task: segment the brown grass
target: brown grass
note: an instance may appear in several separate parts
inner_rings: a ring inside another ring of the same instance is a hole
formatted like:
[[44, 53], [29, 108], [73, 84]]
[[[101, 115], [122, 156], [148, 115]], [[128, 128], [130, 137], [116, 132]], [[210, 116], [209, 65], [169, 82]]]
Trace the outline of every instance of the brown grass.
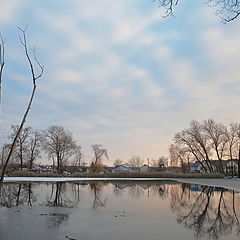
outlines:
[[[81, 178], [85, 177], [94, 178], [94, 177], [101, 178], [224, 178], [224, 174], [217, 174], [219, 173], [212, 174], [198, 173], [190, 174], [167, 172], [117, 172], [115, 173], [74, 173], [66, 177], [77, 177]], [[63, 176], [56, 173], [36, 173], [20, 170], [16, 171], [8, 172], [7, 176], [12, 177], [65, 177], [67, 176]]]
[[71, 177], [98, 177], [117, 178], [222, 178], [225, 176], [221, 174], [185, 174], [181, 173], [163, 172], [117, 172], [115, 173], [106, 173], [102, 174], [96, 173], [76, 173], [71, 175]]

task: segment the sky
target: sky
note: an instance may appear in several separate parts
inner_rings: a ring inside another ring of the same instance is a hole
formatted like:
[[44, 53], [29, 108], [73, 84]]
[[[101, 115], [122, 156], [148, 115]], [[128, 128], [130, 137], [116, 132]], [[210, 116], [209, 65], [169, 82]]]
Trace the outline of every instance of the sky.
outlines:
[[101, 144], [108, 150], [109, 160], [104, 163], [109, 165], [118, 158], [126, 162], [133, 154], [144, 158], [156, 159], [161, 156], [168, 156], [168, 148], [171, 143], [175, 133], [189, 126], [190, 121], [194, 119], [200, 121], [211, 118], [226, 125], [232, 122], [239, 122], [240, 114], [240, 86], [239, 82], [240, 70], [239, 66], [240, 52], [238, 48], [240, 40], [239, 19], [224, 25], [215, 13], [217, 9], [206, 6], [203, 1], [184, 0], [175, 8], [174, 17], [162, 18], [163, 13], [156, 2], [149, 0], [123, 0], [119, 1], [109, 0], [39, 0], [35, 1], [25, 0], [8, 0], [0, 6], [0, 31], [5, 39], [6, 62], [3, 83], [3, 93], [1, 119], [1, 144], [7, 141], [11, 124], [19, 124], [31, 93], [32, 86], [30, 73], [24, 52], [19, 40], [18, 26], [23, 28], [28, 24], [27, 36], [29, 47], [36, 46], [38, 58], [45, 64], [44, 75], [38, 82], [36, 95], [26, 125], [41, 130], [53, 125], [60, 125], [73, 133], [74, 138], [81, 147], [87, 162], [93, 157], [91, 150], [91, 144]]

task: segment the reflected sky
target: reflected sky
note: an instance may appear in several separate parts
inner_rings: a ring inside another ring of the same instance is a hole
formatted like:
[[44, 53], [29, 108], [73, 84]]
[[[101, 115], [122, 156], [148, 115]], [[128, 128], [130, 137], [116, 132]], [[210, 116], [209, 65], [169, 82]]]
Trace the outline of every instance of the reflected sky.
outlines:
[[120, 239], [186, 239], [230, 239], [238, 239], [240, 228], [239, 220], [240, 216], [240, 193], [224, 189], [197, 185], [175, 183], [170, 181], [158, 183], [138, 183], [134, 182], [118, 183], [103, 183], [99, 182], [81, 183], [44, 183], [4, 184], [0, 197], [0, 239], [69, 239]]

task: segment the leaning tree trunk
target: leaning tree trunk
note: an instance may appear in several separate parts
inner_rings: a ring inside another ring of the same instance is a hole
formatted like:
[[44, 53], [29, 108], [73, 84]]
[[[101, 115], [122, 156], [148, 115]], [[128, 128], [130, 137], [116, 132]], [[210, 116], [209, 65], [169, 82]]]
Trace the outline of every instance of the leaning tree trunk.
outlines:
[[24, 115], [20, 126], [17, 132], [12, 144], [11, 145], [10, 150], [8, 154], [7, 158], [4, 164], [1, 176], [0, 182], [0, 186], [2, 185], [4, 177], [7, 167], [8, 163], [10, 159], [16, 143], [17, 139], [19, 136], [21, 132], [27, 117], [28, 113], [31, 108], [31, 106], [35, 92], [36, 88], [36, 85], [34, 85], [31, 97], [26, 111]]
[[1, 108], [2, 96], [2, 81], [3, 71], [5, 63], [5, 50], [4, 45], [5, 43], [0, 33], [0, 42], [1, 40], [0, 45], [0, 106]]
[[240, 147], [239, 145], [238, 158], [238, 176], [240, 179]]
[[23, 36], [20, 40], [24, 48], [25, 54], [30, 67], [32, 78], [33, 87], [31, 96], [25, 112], [20, 125], [17, 132], [12, 144], [11, 145], [9, 152], [3, 167], [0, 182], [0, 187], [2, 186], [4, 178], [5, 173], [10, 159], [12, 154], [17, 140], [23, 128], [24, 124], [25, 123], [29, 112], [31, 108], [32, 103], [35, 93], [37, 85], [36, 84], [36, 80], [42, 76], [43, 72], [43, 68], [44, 68], [42, 64], [40, 64], [36, 57], [35, 50], [34, 53], [34, 58], [37, 64], [40, 69], [40, 74], [36, 75], [34, 69], [33, 64], [28, 52], [27, 42], [26, 35], [27, 25], [26, 28], [24, 30], [20, 28], [19, 29], [22, 33]]

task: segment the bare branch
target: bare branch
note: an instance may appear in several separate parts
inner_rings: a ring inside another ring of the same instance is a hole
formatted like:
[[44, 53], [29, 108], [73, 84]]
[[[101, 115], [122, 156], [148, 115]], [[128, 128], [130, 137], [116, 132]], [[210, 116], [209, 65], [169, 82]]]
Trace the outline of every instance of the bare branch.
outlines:
[[29, 63], [30, 68], [32, 77], [33, 84], [36, 85], [36, 80], [42, 76], [44, 68], [44, 65], [39, 62], [37, 58], [35, 49], [33, 49], [33, 51], [34, 59], [36, 63], [40, 70], [40, 72], [37, 76], [35, 72], [33, 63], [28, 51], [28, 46], [27, 42], [26, 33], [28, 26], [27, 24], [25, 28], [25, 29], [18, 27], [19, 29], [22, 33], [22, 38], [20, 35], [19, 37], [20, 41], [24, 48], [25, 52], [25, 54]]
[[[236, 19], [240, 14], [240, 0], [207, 0], [206, 4], [207, 6], [217, 8], [216, 13], [222, 21], [223, 23], [230, 22]], [[165, 14], [161, 17], [175, 16], [173, 15], [174, 9], [174, 8], [179, 2], [179, 0], [153, 0], [153, 2], [158, 2], [158, 7], [163, 9]]]

